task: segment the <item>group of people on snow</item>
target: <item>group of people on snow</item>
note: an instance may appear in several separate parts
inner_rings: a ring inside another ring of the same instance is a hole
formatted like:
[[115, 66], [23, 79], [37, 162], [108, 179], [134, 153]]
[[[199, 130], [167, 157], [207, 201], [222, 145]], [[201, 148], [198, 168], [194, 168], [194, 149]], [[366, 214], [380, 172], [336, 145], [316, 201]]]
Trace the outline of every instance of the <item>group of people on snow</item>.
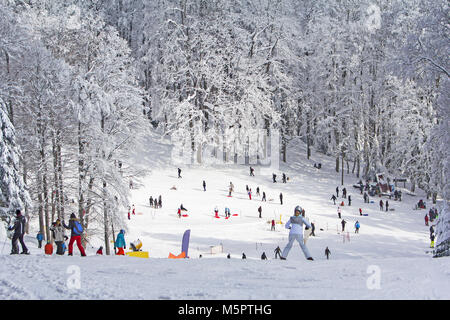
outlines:
[[157, 197], [153, 198], [151, 195], [149, 198], [149, 204], [151, 208], [162, 208], [162, 197], [160, 194], [158, 198]]

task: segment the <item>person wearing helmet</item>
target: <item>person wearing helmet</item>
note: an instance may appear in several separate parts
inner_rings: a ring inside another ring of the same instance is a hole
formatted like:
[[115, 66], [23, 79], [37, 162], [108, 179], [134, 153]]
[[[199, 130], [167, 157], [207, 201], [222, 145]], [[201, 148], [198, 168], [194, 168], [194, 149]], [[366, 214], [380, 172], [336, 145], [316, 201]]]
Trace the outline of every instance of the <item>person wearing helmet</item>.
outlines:
[[18, 208], [16, 211], [16, 220], [13, 226], [9, 227], [8, 230], [10, 231], [14, 230], [14, 233], [12, 239], [12, 249], [11, 254], [19, 254], [19, 247], [17, 243], [19, 241], [22, 247], [22, 250], [21, 254], [29, 254], [29, 251], [24, 242], [23, 238], [25, 233], [25, 229], [26, 219], [21, 213], [21, 212]]
[[125, 255], [124, 250], [125, 248], [126, 250], [126, 243], [124, 238], [125, 230], [124, 232], [123, 228], [117, 236], [115, 243], [115, 247], [118, 248], [116, 255]]
[[296, 206], [294, 210], [294, 216], [291, 217], [285, 226], [286, 229], [290, 229], [289, 236], [289, 241], [284, 249], [280, 258], [282, 260], [286, 260], [288, 254], [295, 240], [298, 242], [307, 260], [313, 260], [309, 251], [303, 241], [303, 223], [309, 228], [313, 228], [310, 224], [305, 218], [301, 216], [303, 210], [300, 206]]

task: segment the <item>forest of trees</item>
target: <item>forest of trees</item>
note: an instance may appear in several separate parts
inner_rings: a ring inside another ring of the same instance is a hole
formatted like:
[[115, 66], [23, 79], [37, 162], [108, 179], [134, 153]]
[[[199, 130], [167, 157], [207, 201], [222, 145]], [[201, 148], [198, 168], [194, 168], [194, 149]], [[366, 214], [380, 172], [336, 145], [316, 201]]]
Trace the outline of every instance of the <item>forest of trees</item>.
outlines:
[[288, 161], [287, 145], [294, 137], [305, 142], [309, 158], [312, 148], [336, 159], [336, 172], [342, 171], [344, 164], [359, 179], [381, 171], [410, 180], [412, 191], [417, 187], [424, 190], [430, 198], [450, 200], [449, 127], [450, 102], [449, 97], [449, 3], [444, 0], [427, 1], [415, 0], [332, 1], [326, 0], [98, 0], [89, 1], [72, 0], [0, 0], [0, 124], [2, 128], [0, 179], [2, 184], [1, 211], [8, 213], [18, 206], [24, 209], [28, 217], [38, 217], [40, 228], [50, 237], [48, 228], [51, 221], [68, 216], [68, 208], [74, 207], [87, 232], [84, 237], [103, 236], [108, 254], [112, 233], [123, 225], [121, 212], [128, 206], [128, 183], [138, 172], [130, 163], [129, 150], [138, 146], [150, 130], [169, 138], [182, 137], [194, 151], [201, 152], [207, 147], [222, 148], [224, 134], [245, 137], [253, 129], [278, 130], [281, 136], [281, 160]]

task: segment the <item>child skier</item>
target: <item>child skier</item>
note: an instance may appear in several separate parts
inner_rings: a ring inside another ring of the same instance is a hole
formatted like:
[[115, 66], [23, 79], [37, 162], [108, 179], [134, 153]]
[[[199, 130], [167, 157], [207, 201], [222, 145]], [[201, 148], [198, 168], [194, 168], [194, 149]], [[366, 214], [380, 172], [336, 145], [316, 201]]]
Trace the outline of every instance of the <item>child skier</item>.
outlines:
[[360, 225], [359, 221], [356, 221], [355, 226], [355, 233], [359, 233]]
[[117, 251], [116, 255], [125, 255], [124, 250], [125, 248], [126, 250], [126, 244], [124, 236], [125, 232], [122, 228], [117, 236], [115, 243], [115, 247], [118, 248], [118, 253]]
[[278, 247], [274, 250], [275, 254], [275, 258], [276, 260], [278, 255], [281, 259], [281, 250], [279, 246], [276, 246]]

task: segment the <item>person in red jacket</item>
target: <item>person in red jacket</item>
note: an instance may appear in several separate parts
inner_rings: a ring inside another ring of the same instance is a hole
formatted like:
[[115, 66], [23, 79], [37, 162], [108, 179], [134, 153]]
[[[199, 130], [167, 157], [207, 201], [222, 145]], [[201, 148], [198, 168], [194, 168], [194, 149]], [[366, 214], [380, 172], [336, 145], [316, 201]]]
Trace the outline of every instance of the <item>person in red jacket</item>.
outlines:
[[428, 226], [429, 224], [428, 225], [429, 218], [428, 220], [428, 215], [425, 215], [425, 225]]
[[96, 254], [99, 255], [103, 255], [103, 251], [102, 253], [103, 248], [101, 245], [100, 247], [97, 251]]

